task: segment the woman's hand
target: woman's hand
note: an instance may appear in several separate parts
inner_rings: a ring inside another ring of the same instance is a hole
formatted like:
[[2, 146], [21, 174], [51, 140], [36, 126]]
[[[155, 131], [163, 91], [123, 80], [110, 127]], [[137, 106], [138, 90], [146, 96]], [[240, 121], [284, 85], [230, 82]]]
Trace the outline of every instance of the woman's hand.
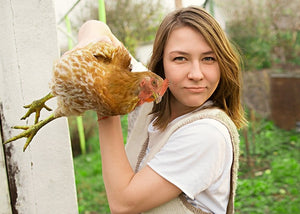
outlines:
[[70, 52], [79, 48], [82, 48], [91, 43], [101, 41], [110, 43], [117, 47], [118, 46], [123, 45], [112, 33], [109, 27], [104, 23], [100, 21], [94, 20], [90, 20], [86, 22], [80, 27], [78, 34], [78, 43], [70, 50], [64, 53], [64, 55], [70, 53]]
[[84, 23], [79, 30], [78, 37], [78, 44], [76, 45], [77, 49], [79, 47], [83, 47], [87, 45], [92, 42], [103, 41], [111, 43], [116, 46], [122, 45], [122, 44], [112, 33], [109, 27], [104, 23], [100, 21], [95, 20], [91, 20]]

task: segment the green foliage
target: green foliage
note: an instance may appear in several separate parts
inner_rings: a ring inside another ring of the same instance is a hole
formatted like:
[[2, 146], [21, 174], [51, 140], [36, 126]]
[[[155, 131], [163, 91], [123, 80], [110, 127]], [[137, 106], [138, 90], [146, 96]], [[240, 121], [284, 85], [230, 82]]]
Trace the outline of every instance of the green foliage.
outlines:
[[253, 32], [245, 34], [246, 33], [241, 33], [240, 29], [246, 27], [239, 23], [229, 23], [228, 26], [228, 32], [231, 36], [231, 40], [236, 44], [237, 44], [241, 51], [246, 70], [257, 69], [267, 68], [271, 67], [271, 50], [272, 46], [269, 39], [260, 35], [260, 32]]
[[[225, 0], [223, 1], [219, 1], [229, 15], [226, 29], [232, 41], [240, 47], [244, 61], [246, 70], [260, 69], [274, 67], [284, 67], [287, 65], [299, 65], [300, 43], [299, 27], [297, 27], [294, 23], [298, 21], [300, 16], [299, 10], [300, 8], [300, 1], [293, 0], [288, 3], [284, 0], [277, 0], [271, 1], [265, 0], [257, 1], [235, 0]], [[231, 6], [229, 8], [228, 6], [229, 1]]]
[[[121, 41], [134, 57], [135, 47], [140, 43], [153, 41], [158, 27], [167, 9], [162, 1], [156, 0], [152, 1], [144, 0], [134, 1], [136, 0], [111, 0], [105, 1], [106, 17], [106, 22], [115, 36]], [[98, 1], [90, 0], [80, 1], [81, 6], [74, 9], [74, 15], [70, 14], [70, 18], [73, 24], [74, 22], [73, 35], [77, 34], [80, 26], [86, 21], [92, 19], [97, 20], [99, 19], [98, 8]]]
[[78, 205], [79, 213], [109, 213], [109, 208], [106, 196], [103, 180], [101, 174], [101, 162], [100, 157], [99, 144], [96, 139], [93, 143], [98, 145], [98, 149], [91, 153], [84, 155], [79, 156], [74, 159], [74, 163], [76, 183], [77, 191]]
[[142, 0], [138, 1], [130, 0], [114, 0], [110, 1], [106, 1], [106, 5], [107, 23], [110, 27], [112, 31], [120, 41], [122, 41], [130, 53], [134, 55], [136, 46], [140, 43], [146, 42], [154, 40], [155, 34], [161, 19], [164, 13], [164, 8], [162, 2], [157, 0], [153, 1]]
[[239, 179], [235, 205], [236, 207], [236, 213], [270, 214], [289, 213], [300, 213], [300, 200], [299, 196], [300, 186], [300, 134], [293, 131], [284, 131], [279, 129], [270, 121], [263, 120], [258, 122], [253, 122], [249, 124], [249, 138], [254, 140], [251, 143], [251, 167], [246, 163], [245, 154], [245, 137], [241, 137], [241, 153]]

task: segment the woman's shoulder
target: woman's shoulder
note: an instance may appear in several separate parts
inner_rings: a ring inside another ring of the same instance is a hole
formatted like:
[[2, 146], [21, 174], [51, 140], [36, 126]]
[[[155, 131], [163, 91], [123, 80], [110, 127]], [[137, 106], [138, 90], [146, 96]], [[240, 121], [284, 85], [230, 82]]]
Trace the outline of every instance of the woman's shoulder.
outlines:
[[193, 112], [190, 113], [181, 118], [173, 124], [173, 130], [182, 129], [180, 128], [185, 127], [202, 126], [201, 130], [210, 129], [216, 129], [222, 133], [227, 133], [230, 135], [236, 135], [237, 133], [237, 129], [235, 125], [229, 116], [222, 109], [212, 106], [210, 106], [210, 107], [202, 109], [198, 109]]
[[201, 118], [185, 125], [184, 125], [180, 128], [178, 130], [182, 129], [183, 130], [188, 129], [192, 129], [198, 132], [204, 133], [206, 132], [210, 133], [211, 132], [216, 133], [214, 132], [228, 133], [228, 129], [227, 129], [226, 125], [219, 120], [212, 118]]
[[209, 118], [205, 118], [197, 120], [196, 120], [190, 123], [188, 123], [182, 126], [175, 131], [173, 133], [170, 137], [171, 142], [172, 140], [182, 138], [186, 140], [189, 139], [190, 142], [194, 142], [198, 143], [202, 141], [203, 142], [221, 142], [219, 143], [225, 142], [229, 143], [230, 141], [230, 135], [228, 130], [226, 126], [221, 122], [215, 119]]

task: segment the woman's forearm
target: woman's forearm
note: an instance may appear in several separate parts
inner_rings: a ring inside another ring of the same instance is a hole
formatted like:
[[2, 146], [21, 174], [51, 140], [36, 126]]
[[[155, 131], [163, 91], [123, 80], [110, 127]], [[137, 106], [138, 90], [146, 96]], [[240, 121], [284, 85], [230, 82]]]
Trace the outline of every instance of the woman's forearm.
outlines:
[[121, 125], [119, 115], [114, 117], [109, 117], [106, 119], [99, 121], [99, 136], [101, 152], [102, 164], [102, 174], [104, 181], [108, 199], [112, 213], [113, 213], [117, 210], [127, 209], [131, 205], [126, 203], [128, 196], [127, 187], [129, 186], [130, 182], [134, 176], [134, 173], [130, 165], [125, 152], [122, 133]]

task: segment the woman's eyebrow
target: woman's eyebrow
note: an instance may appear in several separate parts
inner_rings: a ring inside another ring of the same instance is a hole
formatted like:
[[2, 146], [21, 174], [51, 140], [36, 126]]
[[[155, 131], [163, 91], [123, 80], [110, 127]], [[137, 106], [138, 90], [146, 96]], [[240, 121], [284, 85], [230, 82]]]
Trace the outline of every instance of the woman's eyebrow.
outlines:
[[[187, 55], [190, 53], [183, 51], [179, 50], [175, 50], [168, 53], [171, 54], [178, 54]], [[214, 51], [210, 50], [208, 51], [203, 52], [200, 54], [205, 55], [212, 55], [213, 54], [214, 55], [215, 54]]]
[[204, 52], [201, 54], [206, 55], [212, 55], [213, 54], [214, 55], [215, 54], [214, 51], [211, 50], [211, 51]]
[[178, 54], [187, 55], [188, 53], [184, 51], [179, 50], [175, 50], [168, 53], [171, 54]]

